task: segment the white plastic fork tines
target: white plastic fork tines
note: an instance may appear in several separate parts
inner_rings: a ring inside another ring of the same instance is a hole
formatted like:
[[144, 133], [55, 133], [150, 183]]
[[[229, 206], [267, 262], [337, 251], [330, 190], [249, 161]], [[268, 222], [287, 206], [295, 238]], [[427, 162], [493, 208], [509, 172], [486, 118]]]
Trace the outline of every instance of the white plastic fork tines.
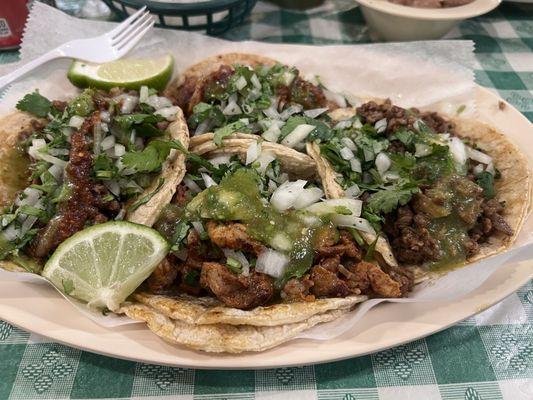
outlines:
[[60, 58], [71, 58], [94, 63], [102, 63], [116, 60], [127, 54], [153, 26], [154, 20], [144, 6], [112, 30], [102, 35], [87, 39], [79, 39], [68, 42], [48, 52], [8, 74], [0, 77], [0, 90], [15, 80], [48, 61]]

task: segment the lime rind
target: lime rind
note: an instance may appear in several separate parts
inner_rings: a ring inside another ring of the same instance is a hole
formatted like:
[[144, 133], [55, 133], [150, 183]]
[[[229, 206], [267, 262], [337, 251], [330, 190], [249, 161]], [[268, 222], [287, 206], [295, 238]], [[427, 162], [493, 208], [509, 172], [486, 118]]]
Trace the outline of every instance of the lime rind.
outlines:
[[124, 59], [104, 64], [92, 64], [75, 60], [71, 65], [67, 74], [68, 79], [76, 86], [82, 88], [90, 87], [104, 89], [110, 89], [114, 87], [122, 87], [128, 89], [139, 90], [141, 86], [147, 86], [159, 90], [164, 89], [172, 76], [174, 65], [174, 58], [170, 55], [157, 59], [135, 60]]
[[165, 256], [169, 249], [168, 242], [156, 231], [145, 226], [123, 221], [115, 221], [93, 226], [75, 234], [60, 245], [46, 264], [41, 274], [48, 279], [59, 289], [69, 295], [85, 302], [92, 308], [116, 310], [125, 299], [148, 277]]

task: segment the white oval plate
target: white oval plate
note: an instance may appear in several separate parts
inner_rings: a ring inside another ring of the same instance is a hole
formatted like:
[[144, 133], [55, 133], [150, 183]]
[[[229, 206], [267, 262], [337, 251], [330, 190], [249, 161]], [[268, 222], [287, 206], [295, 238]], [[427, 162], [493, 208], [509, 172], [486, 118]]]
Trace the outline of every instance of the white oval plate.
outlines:
[[[87, 351], [135, 361], [193, 368], [234, 369], [263, 368], [300, 365], [333, 361], [372, 353], [430, 335], [484, 310], [513, 293], [533, 276], [533, 262], [528, 265], [506, 265], [489, 278], [482, 286], [459, 301], [418, 304], [383, 304], [373, 309], [361, 320], [356, 329], [330, 341], [294, 340], [278, 347], [261, 353], [247, 353], [240, 355], [216, 355], [189, 350], [185, 348], [168, 344], [152, 333], [142, 323], [115, 328], [103, 328], [80, 314], [54, 290], [46, 285], [0, 281], [0, 318], [21, 328], [61, 343]], [[492, 124], [510, 137], [532, 160], [533, 150], [533, 127], [526, 118], [508, 104], [503, 111], [498, 108], [500, 98], [486, 89], [476, 87], [475, 92], [480, 119]]]

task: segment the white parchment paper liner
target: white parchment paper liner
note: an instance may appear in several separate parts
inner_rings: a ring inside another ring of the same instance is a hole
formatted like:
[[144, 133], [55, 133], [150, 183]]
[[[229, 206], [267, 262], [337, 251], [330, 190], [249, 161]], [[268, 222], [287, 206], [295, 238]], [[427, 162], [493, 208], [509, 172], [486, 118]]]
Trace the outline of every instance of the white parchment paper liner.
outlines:
[[[453, 114], [462, 104], [467, 106], [463, 114], [474, 113], [475, 105], [470, 100], [473, 87], [473, 43], [469, 41], [449, 41], [391, 44], [327, 46], [287, 45], [255, 42], [232, 42], [187, 32], [154, 29], [137, 47], [131, 55], [144, 57], [159, 56], [170, 52], [174, 55], [176, 73], [209, 56], [229, 52], [249, 52], [271, 57], [299, 68], [304, 75], [318, 75], [323, 83], [331, 90], [362, 98], [391, 98], [394, 103], [406, 107], [430, 108]], [[35, 3], [32, 8], [23, 39], [20, 65], [69, 40], [96, 36], [112, 28], [114, 23], [98, 21], [79, 20], [41, 3]], [[514, 250], [455, 271], [436, 281], [418, 286], [410, 298], [393, 300], [399, 302], [439, 301], [460, 298], [481, 285], [501, 264], [533, 257], [533, 246], [524, 246], [531, 240], [524, 236], [520, 242], [522, 246]], [[19, 99], [37, 87], [43, 95], [55, 99], [68, 98], [78, 92], [66, 79], [66, 71], [71, 62], [60, 60], [45, 65], [9, 88], [0, 103], [0, 115], [10, 113]], [[299, 337], [320, 340], [326, 340], [339, 335], [348, 330], [372, 307], [385, 300], [376, 299], [365, 302], [353, 312], [336, 321], [313, 328]], [[106, 316], [88, 310], [82, 303], [64, 296], [74, 307], [101, 326], [111, 327], [135, 322], [124, 317], [111, 314]], [[49, 284], [44, 278], [33, 274], [8, 272], [0, 269], [0, 279]], [[0, 72], [5, 73], [15, 66], [1, 67]], [[524, 228], [525, 233], [531, 230], [530, 226]]]

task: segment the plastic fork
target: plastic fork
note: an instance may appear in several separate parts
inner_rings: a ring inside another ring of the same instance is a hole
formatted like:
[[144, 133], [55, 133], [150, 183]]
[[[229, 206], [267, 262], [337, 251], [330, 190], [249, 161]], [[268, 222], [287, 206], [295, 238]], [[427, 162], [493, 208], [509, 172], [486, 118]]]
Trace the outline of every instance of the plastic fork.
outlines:
[[152, 27], [154, 23], [153, 19], [146, 10], [145, 6], [129, 17], [112, 30], [102, 35], [87, 39], [79, 39], [68, 42], [50, 51], [10, 73], [0, 77], [0, 89], [6, 86], [15, 80], [41, 65], [52, 60], [62, 58], [71, 58], [93, 63], [102, 63], [116, 60], [128, 53]]

